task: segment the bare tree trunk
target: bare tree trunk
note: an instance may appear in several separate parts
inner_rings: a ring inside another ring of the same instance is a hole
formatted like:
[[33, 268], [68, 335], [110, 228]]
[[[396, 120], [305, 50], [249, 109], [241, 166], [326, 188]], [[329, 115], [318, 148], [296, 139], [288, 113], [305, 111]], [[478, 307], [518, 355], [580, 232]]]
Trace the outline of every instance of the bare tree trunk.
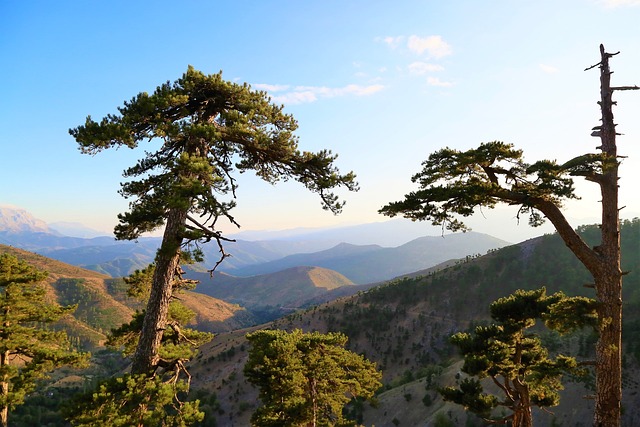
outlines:
[[602, 123], [600, 131], [601, 144], [600, 148], [604, 156], [602, 176], [600, 183], [602, 199], [601, 245], [594, 248], [601, 259], [601, 271], [594, 277], [598, 304], [599, 338], [596, 347], [596, 399], [594, 419], [594, 427], [616, 427], [620, 425], [620, 413], [622, 392], [621, 381], [621, 359], [622, 345], [621, 341], [622, 321], [622, 274], [620, 266], [620, 239], [618, 197], [618, 166], [615, 125], [613, 121], [612, 104], [612, 93], [608, 60], [610, 56], [601, 44], [600, 48], [601, 54], [601, 97], [600, 104], [602, 115]]
[[168, 212], [166, 225], [161, 246], [156, 257], [156, 263], [151, 290], [145, 313], [142, 330], [133, 360], [131, 371], [133, 374], [152, 373], [155, 369], [159, 358], [158, 354], [162, 337], [166, 327], [169, 305], [172, 296], [174, 277], [179, 265], [183, 228], [186, 222], [187, 214], [186, 210], [173, 209]]

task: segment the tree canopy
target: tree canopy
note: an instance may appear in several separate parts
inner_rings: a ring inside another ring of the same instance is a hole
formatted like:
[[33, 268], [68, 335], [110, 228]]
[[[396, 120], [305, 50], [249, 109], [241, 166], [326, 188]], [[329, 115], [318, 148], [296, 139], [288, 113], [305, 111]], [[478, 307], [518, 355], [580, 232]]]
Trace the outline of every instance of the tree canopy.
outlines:
[[206, 75], [189, 66], [187, 72], [174, 83], [168, 82], [158, 87], [153, 94], [142, 92], [118, 109], [119, 114], [109, 114], [98, 123], [88, 116], [84, 125], [70, 130], [84, 154], [95, 154], [105, 149], [122, 146], [136, 148], [141, 141], [162, 140], [162, 146], [155, 152], [150, 152], [134, 166], [125, 171], [124, 177], [140, 179], [122, 184], [121, 194], [126, 198], [134, 198], [130, 212], [119, 215], [120, 223], [116, 228], [116, 238], [135, 239], [145, 232], [155, 230], [165, 223], [168, 212], [174, 207], [192, 214], [184, 238], [195, 239], [219, 235], [214, 229], [203, 227], [197, 218], [216, 220], [222, 216], [237, 224], [230, 211], [235, 205], [235, 201], [224, 201], [223, 196], [230, 194], [235, 198], [237, 187], [235, 174], [252, 170], [261, 178], [270, 183], [293, 178], [320, 195], [324, 208], [338, 213], [344, 205], [330, 189], [342, 185], [353, 191], [357, 188], [353, 172], [341, 175], [333, 164], [337, 156], [326, 150], [315, 153], [298, 150], [298, 139], [294, 133], [298, 126], [293, 116], [283, 113], [283, 107], [272, 103], [265, 92], [252, 90], [250, 85], [223, 81], [222, 73]]
[[252, 346], [244, 371], [248, 380], [259, 388], [259, 396], [262, 404], [250, 419], [254, 425], [263, 426], [339, 425], [344, 421], [342, 411], [345, 404], [355, 397], [371, 398], [380, 385], [381, 373], [376, 369], [375, 364], [367, 360], [362, 356], [344, 349], [348, 337], [340, 333], [305, 333], [297, 329], [291, 332], [280, 330], [262, 330], [246, 335]]
[[72, 349], [66, 333], [47, 329], [42, 326], [56, 321], [75, 310], [74, 306], [62, 307], [47, 300], [45, 287], [41, 282], [48, 275], [9, 253], [0, 254], [0, 425], [7, 426], [8, 411], [23, 403], [26, 395], [35, 389], [38, 381], [48, 377], [48, 373], [58, 367], [65, 365], [80, 366], [86, 362], [88, 354], [78, 352]]

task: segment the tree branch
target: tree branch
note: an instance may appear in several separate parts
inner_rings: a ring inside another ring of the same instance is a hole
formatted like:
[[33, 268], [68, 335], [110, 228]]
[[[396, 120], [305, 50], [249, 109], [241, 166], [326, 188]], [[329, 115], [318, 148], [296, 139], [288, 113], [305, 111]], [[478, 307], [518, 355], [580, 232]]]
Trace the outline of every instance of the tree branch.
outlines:
[[617, 91], [630, 90], [640, 90], [640, 87], [639, 87], [636, 85], [632, 86], [623, 86], [615, 87], [611, 87], [609, 88], [613, 91], [619, 90]]

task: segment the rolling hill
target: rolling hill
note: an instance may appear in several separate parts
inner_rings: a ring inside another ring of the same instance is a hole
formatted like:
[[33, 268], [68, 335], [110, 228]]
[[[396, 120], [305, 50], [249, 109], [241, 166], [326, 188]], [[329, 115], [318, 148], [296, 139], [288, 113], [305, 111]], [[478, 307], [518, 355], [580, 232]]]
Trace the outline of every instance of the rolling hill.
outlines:
[[343, 287], [354, 286], [352, 282], [341, 274], [334, 271], [318, 267], [298, 266], [273, 273], [248, 277], [236, 277], [223, 273], [215, 273], [212, 278], [206, 273], [189, 273], [189, 277], [201, 281], [196, 288], [198, 292], [250, 308], [270, 306], [275, 307], [281, 307], [289, 310], [298, 308], [312, 299], [322, 295], [331, 290]]
[[[360, 293], [294, 313], [261, 327], [287, 329], [298, 328], [309, 331], [341, 331], [349, 336], [349, 348], [365, 355], [382, 369], [385, 388], [377, 397], [377, 407], [361, 406], [358, 415], [365, 425], [387, 426], [400, 425], [435, 425], [435, 419], [447, 419], [450, 425], [483, 426], [478, 419], [468, 415], [458, 406], [443, 402], [436, 391], [437, 386], [454, 384], [460, 377], [458, 357], [447, 340], [452, 333], [465, 330], [489, 318], [489, 303], [518, 289], [535, 289], [545, 284], [549, 293], [561, 290], [567, 294], [592, 296], [592, 290], [584, 288], [590, 277], [557, 235], [548, 235], [494, 251], [484, 256], [467, 258], [439, 271], [395, 280]], [[242, 372], [249, 347], [243, 335], [251, 330], [242, 330], [220, 335], [201, 348], [201, 352], [191, 364], [194, 388], [216, 393], [219, 407], [216, 416], [217, 426], [248, 425], [248, 418], [257, 405], [257, 390], [247, 383]], [[625, 365], [623, 425], [639, 425], [640, 415], [637, 399], [640, 388], [640, 220], [624, 222], [622, 230], [623, 269], [631, 272], [625, 276], [624, 300], [625, 320], [624, 332]], [[553, 413], [536, 412], [537, 425], [588, 426], [590, 422], [594, 403], [581, 397], [592, 393], [589, 381], [573, 381], [569, 378], [559, 406], [552, 409]], [[582, 361], [592, 358], [595, 335], [588, 330], [562, 337], [541, 329], [544, 342], [553, 353], [574, 354]], [[588, 243], [596, 244], [597, 226], [583, 227], [579, 230]]]
[[[106, 338], [106, 334], [113, 328], [130, 321], [135, 309], [141, 308], [139, 302], [126, 296], [126, 284], [120, 279], [115, 279], [103, 274], [74, 266], [37, 254], [5, 245], [0, 245], [0, 253], [9, 253], [48, 273], [45, 283], [49, 297], [63, 305], [78, 304], [78, 307], [71, 317], [62, 320], [58, 326], [66, 330], [73, 342], [86, 349], [99, 348]], [[253, 316], [246, 310], [237, 305], [224, 302], [205, 295], [186, 291], [181, 297], [187, 306], [196, 312], [198, 329], [215, 332], [230, 331], [256, 322]]]

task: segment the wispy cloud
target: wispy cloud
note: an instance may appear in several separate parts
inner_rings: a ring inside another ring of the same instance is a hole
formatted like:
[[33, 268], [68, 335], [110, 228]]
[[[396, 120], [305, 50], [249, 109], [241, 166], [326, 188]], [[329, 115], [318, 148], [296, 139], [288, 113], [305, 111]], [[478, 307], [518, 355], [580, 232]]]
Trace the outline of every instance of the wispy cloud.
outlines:
[[419, 75], [425, 74], [429, 72], [434, 72], [443, 71], [445, 67], [435, 64], [427, 63], [418, 61], [413, 63], [409, 64], [408, 68], [411, 73]]
[[453, 86], [453, 82], [442, 81], [438, 78], [432, 77], [428, 77], [427, 79], [427, 83], [432, 86], [443, 87], [449, 87]]
[[254, 84], [253, 87], [268, 91], [269, 93], [278, 93], [272, 96], [273, 101], [290, 105], [308, 103], [314, 102], [321, 98], [332, 98], [352, 95], [353, 96], [365, 96], [374, 94], [385, 88], [380, 84], [365, 85], [367, 86], [352, 84], [342, 87], [334, 88], [323, 86], [301, 86], [291, 87], [287, 85]]
[[376, 37], [375, 41], [382, 42], [395, 49], [397, 47], [404, 41], [405, 37], [403, 36], [388, 36], [384, 37]]
[[[438, 72], [442, 72], [446, 69], [439, 63], [442, 58], [453, 54], [453, 50], [450, 44], [445, 41], [442, 36], [434, 35], [423, 37], [414, 34], [409, 36], [381, 37], [376, 37], [375, 42], [384, 43], [394, 49], [397, 47], [402, 47], [402, 55], [405, 59], [409, 53], [420, 57], [420, 59], [407, 64], [396, 64], [395, 69], [400, 75], [406, 75], [407, 72], [412, 75], [417, 76], [422, 76]], [[454, 83], [434, 77], [428, 76], [426, 83], [431, 86], [442, 87], [452, 87]]]
[[285, 90], [286, 90], [291, 86], [285, 85], [284, 85], [262, 84], [253, 84], [251, 85], [253, 89], [263, 90], [269, 92], [277, 92]]
[[539, 69], [546, 73], [551, 74], [558, 72], [558, 69], [555, 67], [550, 65], [544, 64], [539, 64]]
[[450, 45], [443, 40], [441, 36], [436, 35], [423, 38], [413, 35], [409, 37], [407, 46], [411, 51], [421, 55], [426, 51], [430, 57], [437, 58], [441, 58], [452, 54], [452, 49]]

